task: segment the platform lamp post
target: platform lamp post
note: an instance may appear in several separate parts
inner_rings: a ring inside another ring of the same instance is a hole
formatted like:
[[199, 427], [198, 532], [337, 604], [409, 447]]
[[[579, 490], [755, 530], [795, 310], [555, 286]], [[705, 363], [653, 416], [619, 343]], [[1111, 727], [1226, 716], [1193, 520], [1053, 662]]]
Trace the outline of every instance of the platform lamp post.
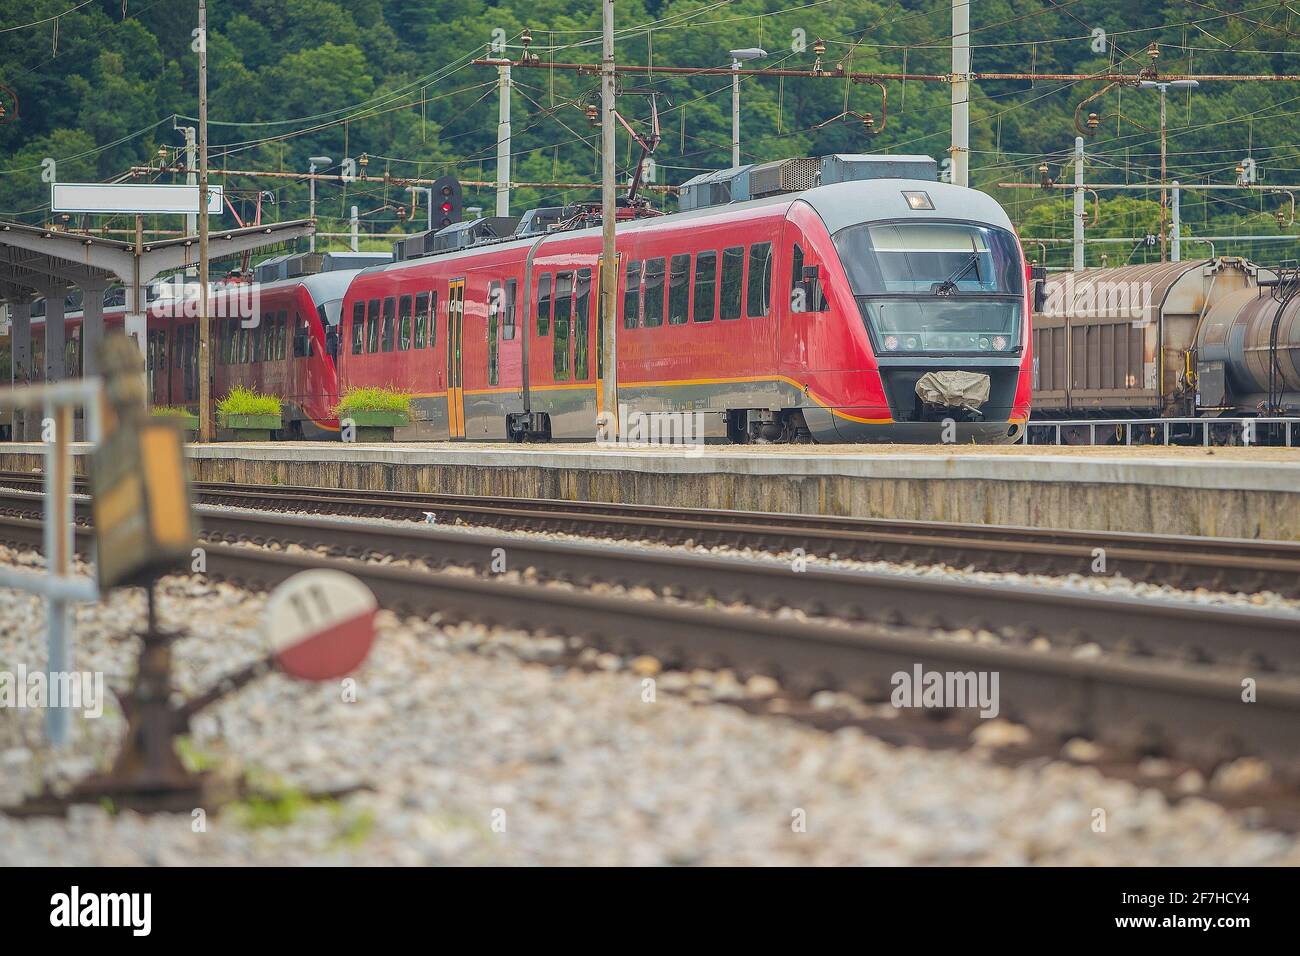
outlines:
[[1143, 89], [1158, 89], [1160, 97], [1160, 185], [1161, 189], [1159, 230], [1161, 262], [1167, 262], [1167, 246], [1166, 225], [1168, 205], [1167, 182], [1167, 113], [1166, 106], [1168, 89], [1194, 89], [1200, 85], [1196, 79], [1166, 81], [1154, 80], [1142, 80], [1138, 85]]
[[[314, 177], [318, 168], [324, 168], [332, 165], [332, 158], [324, 156], [314, 156], [309, 158], [309, 173], [312, 177], [309, 182], [309, 193], [310, 197], [309, 210], [309, 218], [315, 221], [315, 204], [316, 182]], [[315, 230], [309, 238], [309, 251], [315, 253]]]
[[732, 157], [731, 164], [733, 168], [741, 166], [740, 155], [740, 72], [742, 61], [748, 61], [766, 58], [767, 52], [759, 47], [729, 50], [729, 55], [732, 59]]

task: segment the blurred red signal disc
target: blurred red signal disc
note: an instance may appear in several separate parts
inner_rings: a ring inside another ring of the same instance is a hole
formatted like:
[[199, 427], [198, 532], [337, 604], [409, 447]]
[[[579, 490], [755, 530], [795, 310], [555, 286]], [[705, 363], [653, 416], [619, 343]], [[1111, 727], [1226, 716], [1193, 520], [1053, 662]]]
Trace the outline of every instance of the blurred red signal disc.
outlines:
[[301, 679], [318, 681], [339, 678], [356, 669], [366, 659], [374, 640], [377, 603], [371, 591], [355, 577], [332, 569], [315, 569], [296, 574], [275, 588], [267, 602], [264, 614], [265, 634], [277, 663], [286, 673]]

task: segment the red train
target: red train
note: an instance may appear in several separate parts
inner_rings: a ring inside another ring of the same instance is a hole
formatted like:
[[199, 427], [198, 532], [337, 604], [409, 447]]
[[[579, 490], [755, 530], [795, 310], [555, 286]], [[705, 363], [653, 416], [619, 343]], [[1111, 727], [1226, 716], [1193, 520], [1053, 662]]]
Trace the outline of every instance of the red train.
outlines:
[[[876, 178], [830, 182], [823, 163], [820, 186], [619, 224], [618, 365], [619, 401], [636, 412], [698, 412], [707, 438], [741, 441], [1015, 441], [1029, 415], [1031, 375], [1028, 276], [1022, 250], [1004, 210], [984, 193], [924, 179]], [[422, 438], [591, 440], [600, 410], [599, 302], [600, 228], [584, 228], [496, 241], [363, 270], [344, 296], [341, 386], [389, 385], [415, 395]], [[842, 176], [873, 175], [868, 162], [876, 157], [836, 157]], [[930, 375], [942, 371], [970, 373], [956, 389]], [[933, 160], [892, 157], [923, 168]], [[772, 165], [784, 180], [788, 171], [788, 163]], [[750, 186], [768, 169], [753, 167]]]
[[[740, 441], [1016, 441], [1029, 415], [1032, 373], [1029, 278], [1022, 250], [1006, 212], [984, 193], [934, 181], [934, 161], [924, 157], [842, 156], [768, 164], [699, 177], [683, 187], [683, 213], [621, 220], [617, 229], [619, 404], [642, 413], [693, 413], [706, 439]], [[258, 267], [257, 323], [214, 319], [215, 396], [242, 384], [282, 397], [286, 437], [330, 437], [339, 431], [331, 407], [349, 386], [386, 386], [413, 394], [416, 414], [409, 438], [592, 440], [601, 411], [600, 310], [601, 231], [578, 218], [538, 231], [543, 217], [532, 213], [521, 222], [506, 218], [464, 223], [402, 243], [418, 256], [360, 269], [364, 261], [344, 256], [319, 273], [278, 277], [292, 260], [304, 274], [323, 264], [289, 256]], [[155, 404], [196, 406], [195, 320], [155, 302], [150, 309], [147, 355]], [[229, 315], [248, 287], [231, 281], [218, 295], [212, 314]], [[109, 326], [122, 324], [121, 306], [105, 314]], [[474, 240], [460, 248], [438, 249], [460, 237]]]

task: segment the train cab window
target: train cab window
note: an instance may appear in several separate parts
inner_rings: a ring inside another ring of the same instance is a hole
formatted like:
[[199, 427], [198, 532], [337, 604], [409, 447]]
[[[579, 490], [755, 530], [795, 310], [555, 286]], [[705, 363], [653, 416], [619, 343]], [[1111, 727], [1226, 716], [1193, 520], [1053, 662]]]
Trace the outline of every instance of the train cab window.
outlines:
[[412, 339], [412, 295], [403, 295], [399, 301], [399, 316], [398, 349], [403, 351], [410, 350]]
[[657, 327], [663, 325], [665, 292], [664, 284], [665, 258], [646, 260], [644, 272], [644, 326], [649, 327]]
[[719, 315], [722, 320], [738, 319], [741, 314], [742, 287], [744, 258], [744, 246], [724, 248], [721, 274]]
[[572, 304], [571, 298], [573, 283], [573, 273], [557, 273], [555, 287], [553, 365], [555, 381], [568, 381], [570, 377], [569, 356], [569, 347], [570, 331], [569, 322]]
[[688, 321], [689, 302], [690, 254], [674, 255], [670, 260], [669, 269], [668, 302], [667, 314], [669, 325], [684, 324]]
[[824, 293], [819, 286], [815, 290], [816, 301], [809, 301], [809, 290], [803, 282], [803, 272], [805, 257], [801, 245], [794, 243], [791, 256], [792, 267], [791, 290], [790, 294], [791, 312], [822, 312], [827, 310], [829, 306]]
[[630, 329], [637, 328], [640, 323], [641, 283], [641, 261], [633, 260], [628, 263], [624, 298], [623, 323], [625, 328]]
[[574, 293], [574, 327], [573, 364], [575, 381], [586, 381], [590, 380], [589, 344], [589, 321], [592, 273], [591, 269], [578, 270]]
[[537, 336], [542, 337], [549, 335], [551, 307], [552, 276], [548, 273], [540, 276], [538, 280], [537, 325]]
[[772, 272], [772, 256], [771, 243], [756, 243], [750, 247], [749, 256], [746, 302], [746, 312], [749, 317], [759, 317], [768, 316], [770, 309], [770, 295]]
[[693, 302], [694, 321], [698, 323], [713, 321], [716, 298], [717, 252], [711, 250], [697, 254], [696, 262]]
[[367, 353], [379, 352], [380, 304], [380, 299], [372, 299], [368, 301], [367, 312], [366, 339], [366, 349]]
[[413, 348], [418, 349], [424, 348], [427, 340], [427, 333], [429, 292], [421, 292], [416, 294], [414, 301], [414, 335]]
[[429, 343], [429, 347], [432, 348], [436, 346], [436, 330], [438, 311], [438, 292], [434, 289], [430, 294], [430, 301], [428, 317]]
[[364, 349], [365, 321], [365, 301], [356, 301], [353, 306], [351, 324], [351, 354], [360, 356]]
[[488, 351], [488, 384], [493, 386], [498, 384], [499, 376], [499, 328], [501, 313], [504, 308], [504, 295], [500, 281], [490, 281], [488, 291], [488, 318], [486, 331]]
[[516, 314], [517, 280], [509, 278], [505, 285], [505, 296], [504, 311], [502, 319], [502, 340], [514, 340], [516, 331]]
[[396, 324], [396, 309], [397, 303], [395, 297], [390, 296], [384, 299], [383, 304], [381, 340], [381, 351], [390, 352], [394, 351]]

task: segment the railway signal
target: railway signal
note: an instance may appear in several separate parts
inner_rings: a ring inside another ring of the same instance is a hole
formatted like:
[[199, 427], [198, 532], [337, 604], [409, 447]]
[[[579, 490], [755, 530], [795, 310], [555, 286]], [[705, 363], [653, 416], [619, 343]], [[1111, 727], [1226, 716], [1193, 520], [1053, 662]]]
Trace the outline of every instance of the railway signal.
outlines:
[[374, 625], [377, 603], [373, 593], [355, 577], [333, 569], [313, 569], [296, 574], [277, 587], [268, 599], [264, 619], [265, 632], [277, 665], [291, 676], [306, 680], [326, 680], [341, 677], [351, 672], [366, 658], [374, 639]]
[[444, 176], [437, 179], [432, 187], [432, 201], [435, 205], [435, 218], [438, 229], [444, 228], [462, 220], [463, 216], [463, 197], [461, 184], [455, 176]]

